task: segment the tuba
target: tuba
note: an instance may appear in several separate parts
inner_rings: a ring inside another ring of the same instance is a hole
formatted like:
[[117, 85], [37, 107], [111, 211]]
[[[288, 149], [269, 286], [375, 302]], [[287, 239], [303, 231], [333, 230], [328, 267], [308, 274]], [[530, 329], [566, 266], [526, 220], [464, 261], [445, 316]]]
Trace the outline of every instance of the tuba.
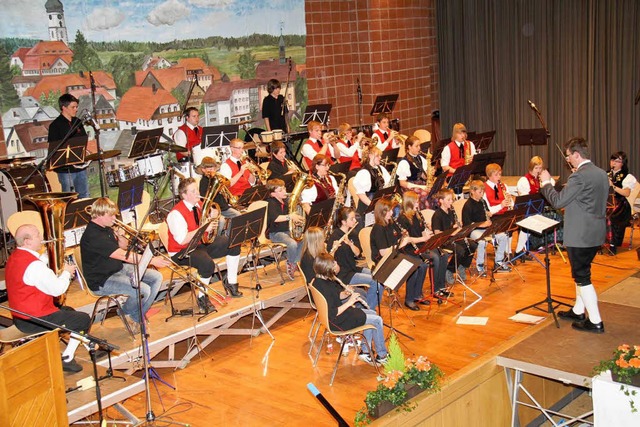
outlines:
[[[60, 193], [42, 193], [26, 195], [27, 199], [36, 205], [40, 213], [43, 222], [44, 238], [48, 242], [46, 243], [49, 260], [49, 266], [57, 275], [62, 272], [64, 264], [65, 247], [64, 226], [65, 212], [68, 203], [78, 197], [78, 193], [70, 192]], [[65, 303], [66, 293], [57, 298], [57, 304], [61, 306]]]
[[[206, 194], [203, 198], [202, 215], [200, 226], [210, 219], [208, 219], [208, 212], [213, 208], [217, 209], [220, 216], [221, 214], [220, 206], [214, 202], [214, 199], [224, 186], [224, 181], [229, 181], [222, 175], [218, 173], [209, 178], [209, 182]], [[202, 244], [209, 244], [213, 242], [217, 233], [217, 229], [218, 219], [213, 219], [215, 225], [212, 230], [203, 234], [202, 239]]]
[[[292, 191], [288, 201], [289, 213], [290, 215], [294, 213], [302, 216], [306, 221], [306, 215], [304, 210], [300, 204], [300, 197], [303, 190], [308, 187], [313, 180], [309, 174], [305, 173], [301, 173]], [[298, 241], [302, 240], [304, 229], [304, 224], [298, 226], [291, 217], [289, 223], [289, 228], [291, 236], [294, 240]]]

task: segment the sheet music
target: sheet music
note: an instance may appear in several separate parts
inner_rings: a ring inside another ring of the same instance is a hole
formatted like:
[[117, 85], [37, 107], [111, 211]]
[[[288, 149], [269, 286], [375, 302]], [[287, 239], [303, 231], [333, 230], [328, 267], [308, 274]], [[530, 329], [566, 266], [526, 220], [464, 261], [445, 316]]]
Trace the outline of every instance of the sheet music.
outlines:
[[140, 257], [138, 264], [138, 266], [139, 276], [141, 280], [150, 262], [153, 257], [153, 254], [150, 247], [152, 245], [148, 244], [145, 249], [143, 253]]
[[403, 279], [407, 272], [409, 272], [413, 266], [412, 263], [404, 259], [403, 258], [388, 277], [384, 284], [384, 286], [388, 287], [394, 290], [401, 284]]
[[375, 219], [374, 212], [372, 211], [370, 212], [365, 214], [365, 219], [364, 226], [366, 227], [371, 226], [375, 223]]
[[530, 216], [516, 223], [519, 226], [531, 231], [541, 234], [546, 230], [553, 227], [560, 222], [546, 217], [540, 214], [536, 215]]

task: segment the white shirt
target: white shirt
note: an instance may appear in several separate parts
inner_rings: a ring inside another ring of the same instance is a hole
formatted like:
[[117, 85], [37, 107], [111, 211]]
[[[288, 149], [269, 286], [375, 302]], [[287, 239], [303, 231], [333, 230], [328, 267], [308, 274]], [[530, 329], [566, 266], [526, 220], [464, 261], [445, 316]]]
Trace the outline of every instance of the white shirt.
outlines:
[[[231, 180], [232, 178], [232, 172], [231, 168], [226, 161], [220, 165], [220, 173], [228, 179]], [[236, 163], [241, 160], [231, 156], [228, 158], [234, 163]]]
[[[356, 194], [365, 194], [371, 191], [372, 184], [371, 179], [371, 175], [368, 171], [364, 169], [359, 170], [355, 176], [353, 182], [354, 187], [356, 190]], [[382, 174], [385, 186], [389, 183], [391, 178], [389, 173], [384, 167], [378, 166], [378, 168]]]
[[[306, 188], [301, 192], [300, 201], [302, 203], [307, 203], [311, 205], [316, 201], [318, 195], [318, 191], [315, 185], [310, 188]], [[334, 177], [333, 176], [329, 176], [330, 181], [337, 195], [338, 186]]]
[[[312, 161], [318, 153], [306, 140], [301, 149], [302, 155]], [[333, 150], [333, 147], [329, 144], [327, 152], [331, 157], [335, 158]], [[317, 143], [320, 142], [324, 147], [325, 142], [321, 140], [318, 140], [314, 138], [310, 138], [308, 139]]]
[[[487, 204], [487, 205], [489, 207], [489, 211], [493, 214], [495, 214], [504, 208], [501, 204], [494, 205], [492, 206], [489, 202], [486, 191], [484, 192], [483, 198]], [[485, 182], [495, 191], [497, 185], [490, 181]]]
[[627, 189], [634, 190], [635, 187], [637, 182], [636, 178], [631, 174], [630, 173], [625, 176], [622, 182], [622, 187], [623, 189]]
[[[530, 184], [528, 180], [525, 176], [522, 176], [518, 181], [516, 186], [517, 192], [519, 196], [529, 195], [531, 190]], [[549, 182], [553, 185], [555, 186], [555, 181], [552, 177]]]
[[[167, 224], [169, 232], [173, 237], [176, 242], [180, 243], [184, 241], [188, 233], [188, 225], [186, 220], [178, 210], [172, 210], [168, 215], [166, 219]], [[182, 200], [181, 203], [184, 203], [188, 210], [192, 211], [194, 205]], [[169, 255], [172, 256], [178, 252], [169, 252]]]
[[[177, 129], [173, 136], [174, 142], [178, 145], [182, 147], [187, 147], [187, 137], [185, 133], [182, 129]], [[202, 149], [200, 144], [193, 147], [191, 150], [192, 155], [194, 160], [194, 164], [199, 164], [205, 155], [201, 153]], [[185, 122], [188, 127], [192, 130], [196, 127], [188, 122]]]
[[[407, 180], [411, 173], [409, 162], [406, 158], [399, 161], [398, 166], [396, 171], [396, 175], [398, 180], [403, 181]], [[427, 164], [426, 160], [422, 156], [418, 156], [419, 160], [420, 160], [422, 169], [424, 172], [427, 168]]]
[[19, 247], [16, 249], [27, 251], [39, 259], [31, 263], [26, 269], [23, 276], [23, 280], [26, 285], [35, 287], [40, 291], [48, 295], [55, 297], [62, 295], [67, 291], [71, 278], [71, 274], [64, 269], [58, 277], [53, 270], [48, 267], [48, 257], [46, 252], [41, 255], [37, 252], [23, 247]]
[[[441, 160], [440, 162], [442, 167], [447, 166], [449, 166], [451, 158], [451, 154], [449, 146], [449, 144], [447, 144], [444, 148], [441, 154]], [[473, 142], [469, 141], [470, 145], [470, 148], [472, 156], [476, 156], [476, 150], [475, 146]], [[455, 141], [459, 148], [460, 146], [459, 141]], [[464, 142], [460, 143], [463, 144]]]
[[349, 157], [353, 157], [357, 150], [359, 157], [361, 157], [361, 153], [360, 144], [358, 143], [354, 143], [350, 146], [352, 147], [347, 147], [346, 143], [341, 140], [337, 143], [337, 146], [341, 156]]

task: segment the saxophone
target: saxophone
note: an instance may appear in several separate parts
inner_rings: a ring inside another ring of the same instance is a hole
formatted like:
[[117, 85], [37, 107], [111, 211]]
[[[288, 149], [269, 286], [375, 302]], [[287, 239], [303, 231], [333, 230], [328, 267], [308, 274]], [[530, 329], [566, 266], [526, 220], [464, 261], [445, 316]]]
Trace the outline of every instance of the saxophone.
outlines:
[[470, 142], [465, 140], [463, 143], [464, 145], [464, 159], [465, 165], [467, 165], [471, 163], [473, 159], [473, 156], [471, 152], [471, 144]]
[[291, 236], [294, 240], [298, 241], [302, 240], [304, 229], [304, 223], [306, 220], [306, 214], [300, 203], [300, 197], [303, 190], [309, 186], [309, 183], [313, 183], [313, 180], [309, 174], [305, 173], [301, 173], [292, 191], [288, 201], [289, 215], [293, 214], [297, 214], [303, 217], [304, 221], [301, 225], [297, 225], [291, 217], [289, 221], [289, 228]]
[[330, 175], [340, 178], [340, 183], [336, 195], [329, 219], [330, 219], [329, 226], [325, 228], [325, 241], [332, 235], [335, 214], [339, 208], [344, 205], [344, 191], [347, 180], [345, 174], [341, 173], [334, 173], [330, 171], [329, 172]]
[[[214, 199], [221, 190], [225, 186], [223, 181], [227, 179], [222, 175], [217, 173], [209, 178], [209, 182], [206, 194], [203, 198], [202, 215], [200, 223], [203, 224], [208, 220], [208, 214], [212, 207], [218, 210], [218, 215], [221, 214], [220, 206], [214, 202]], [[202, 239], [203, 244], [211, 244], [216, 237], [219, 215], [218, 218], [213, 220], [214, 226], [212, 230], [203, 234]]]
[[385, 166], [385, 167], [390, 164], [394, 166], [390, 174], [390, 178], [389, 183], [383, 188], [386, 188], [393, 187], [395, 184], [397, 172], [398, 164], [397, 162], [385, 161], [383, 166]]
[[425, 172], [426, 178], [426, 185], [428, 189], [433, 188], [435, 181], [435, 168], [432, 164], [432, 156], [431, 149], [428, 149], [425, 155], [427, 167]]

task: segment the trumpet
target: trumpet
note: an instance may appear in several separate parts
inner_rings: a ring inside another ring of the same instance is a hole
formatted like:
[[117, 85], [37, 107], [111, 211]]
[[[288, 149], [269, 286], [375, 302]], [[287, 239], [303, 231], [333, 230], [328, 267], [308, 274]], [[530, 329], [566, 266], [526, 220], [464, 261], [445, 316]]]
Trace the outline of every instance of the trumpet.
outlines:
[[[343, 287], [346, 292], [350, 294], [350, 295], [355, 293], [337, 277], [335, 277], [335, 281]], [[356, 301], [362, 304], [366, 309], [370, 309], [370, 308], [367, 302], [358, 294], [356, 294], [357, 296]]]
[[244, 153], [240, 160], [242, 163], [246, 165], [249, 170], [253, 173], [260, 182], [264, 185], [268, 179], [271, 171], [264, 169], [260, 166], [247, 155]]

